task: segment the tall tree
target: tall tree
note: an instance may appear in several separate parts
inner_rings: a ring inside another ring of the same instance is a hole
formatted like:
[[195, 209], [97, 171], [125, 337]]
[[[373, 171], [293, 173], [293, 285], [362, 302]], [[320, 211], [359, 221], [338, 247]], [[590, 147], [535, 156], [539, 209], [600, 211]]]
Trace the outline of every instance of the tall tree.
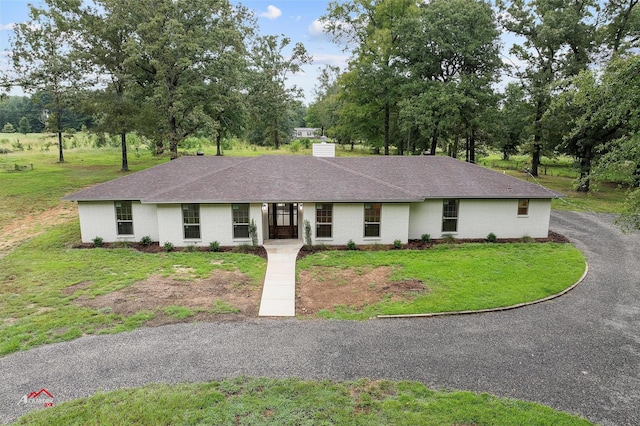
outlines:
[[34, 93], [38, 91], [46, 92], [52, 94], [52, 100], [43, 111], [43, 116], [48, 130], [57, 133], [59, 162], [64, 162], [63, 141], [63, 113], [70, 107], [72, 100], [78, 89], [78, 83], [81, 79], [82, 66], [78, 63], [68, 54], [74, 35], [70, 27], [65, 25], [65, 15], [60, 11], [42, 9], [29, 5], [29, 22], [17, 24], [14, 30], [14, 36], [11, 42], [12, 48], [11, 54], [13, 67], [16, 77], [15, 83], [19, 85], [28, 93]]
[[[385, 155], [389, 155], [394, 123], [398, 113], [398, 104], [401, 99], [400, 87], [403, 76], [399, 73], [396, 61], [397, 50], [402, 41], [397, 31], [398, 22], [416, 12], [416, 2], [411, 0], [349, 0], [342, 2], [330, 2], [326, 16], [321, 17], [326, 29], [337, 43], [345, 43], [345, 49], [353, 54], [348, 72], [352, 77], [345, 80], [353, 85], [343, 96], [344, 101], [358, 105], [365, 101], [366, 106], [355, 118], [368, 120], [365, 126], [373, 132], [381, 135]], [[355, 110], [360, 109], [355, 105], [349, 109]], [[355, 126], [359, 123], [351, 123]]]
[[[564, 141], [567, 151], [580, 158], [581, 176], [579, 191], [589, 191], [589, 183], [592, 176], [620, 180], [636, 188], [640, 187], [640, 152], [637, 147], [640, 128], [640, 63], [640, 57], [632, 56], [628, 58], [616, 58], [608, 64], [601, 76], [596, 75], [594, 71], [584, 71], [572, 80], [571, 87], [552, 104], [551, 115], [560, 116], [566, 127]], [[635, 203], [636, 215], [640, 205]], [[595, 171], [591, 168], [595, 162]], [[625, 217], [632, 219], [632, 214]]]
[[51, 8], [55, 7], [68, 10], [72, 16], [77, 36], [74, 41], [75, 54], [91, 65], [91, 75], [101, 76], [96, 83], [105, 89], [93, 92], [85, 106], [97, 120], [95, 131], [119, 135], [121, 147], [121, 171], [129, 171], [126, 134], [135, 128], [138, 107], [127, 89], [133, 84], [131, 73], [127, 68], [129, 53], [127, 47], [134, 40], [137, 24], [132, 13], [133, 6], [129, 0], [94, 0], [92, 4], [80, 4], [63, 0], [48, 0]]
[[530, 117], [532, 116], [531, 105], [525, 98], [525, 92], [521, 85], [512, 81], [506, 87], [499, 111], [499, 131], [495, 141], [495, 147], [499, 149], [503, 156], [503, 159], [508, 160], [510, 155], [517, 153], [520, 146], [526, 141], [528, 134], [528, 128], [530, 124]]
[[543, 117], [549, 107], [554, 84], [561, 78], [573, 76], [587, 67], [590, 62], [590, 55], [595, 47], [594, 41], [595, 23], [592, 16], [597, 6], [594, 0], [535, 0], [531, 1], [521, 0], [498, 0], [497, 4], [501, 12], [500, 21], [507, 31], [524, 38], [523, 44], [514, 44], [509, 51], [525, 64], [523, 70], [517, 70], [516, 75], [524, 82], [534, 110], [532, 121], [533, 134], [531, 175], [537, 176], [544, 145], [552, 145], [560, 142], [545, 139]]
[[605, 3], [602, 14], [604, 23], [598, 28], [603, 43], [610, 53], [610, 57], [639, 47], [640, 39], [640, 0], [610, 0]]
[[475, 144], [479, 139], [484, 120], [483, 116], [489, 108], [494, 110], [497, 100], [491, 85], [496, 82], [502, 63], [499, 56], [499, 31], [496, 26], [491, 7], [486, 3], [475, 0], [435, 0], [421, 5], [418, 13], [404, 20], [399, 32], [402, 45], [397, 54], [408, 82], [405, 86], [408, 100], [403, 104], [406, 109], [402, 113], [405, 121], [418, 124], [431, 140], [430, 152], [434, 156], [440, 134], [450, 138], [461, 129], [466, 142], [468, 161], [475, 162]]
[[251, 51], [251, 67], [252, 73], [249, 97], [252, 107], [252, 119], [256, 127], [262, 129], [262, 134], [270, 138], [274, 148], [278, 149], [283, 138], [290, 138], [293, 129], [291, 113], [295, 107], [294, 100], [302, 96], [301, 90], [295, 86], [287, 88], [286, 83], [288, 75], [301, 71], [302, 65], [311, 63], [312, 59], [302, 43], [296, 43], [292, 48], [290, 54], [284, 53], [291, 42], [290, 37], [269, 35], [258, 37]]
[[236, 70], [223, 68], [233, 62], [233, 58], [244, 55], [245, 49], [244, 40], [252, 28], [246, 8], [240, 6], [234, 7], [226, 0], [141, 0], [131, 4], [137, 25], [135, 36], [127, 45], [128, 58], [127, 63], [131, 68], [140, 90], [136, 95], [143, 99], [142, 112], [144, 124], [140, 131], [156, 142], [157, 152], [163, 152], [165, 139], [168, 143], [171, 158], [177, 158], [179, 143], [189, 136], [201, 131], [212, 134], [227, 123], [218, 116], [225, 108], [218, 102], [210, 102], [213, 90], [226, 91], [224, 74]]

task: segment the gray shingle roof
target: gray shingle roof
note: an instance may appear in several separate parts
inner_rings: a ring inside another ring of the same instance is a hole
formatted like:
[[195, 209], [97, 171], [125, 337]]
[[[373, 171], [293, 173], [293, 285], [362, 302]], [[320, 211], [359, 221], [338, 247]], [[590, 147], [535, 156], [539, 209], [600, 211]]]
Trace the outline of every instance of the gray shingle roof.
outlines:
[[448, 157], [432, 156], [383, 156], [323, 158], [307, 156], [288, 156], [266, 155], [258, 157], [220, 157], [208, 156], [184, 157], [123, 177], [88, 188], [67, 196], [63, 199], [81, 201], [118, 200], [139, 200], [145, 203], [178, 203], [277, 202], [373, 202], [410, 202], [433, 198], [554, 198], [562, 195], [537, 185], [475, 165]]

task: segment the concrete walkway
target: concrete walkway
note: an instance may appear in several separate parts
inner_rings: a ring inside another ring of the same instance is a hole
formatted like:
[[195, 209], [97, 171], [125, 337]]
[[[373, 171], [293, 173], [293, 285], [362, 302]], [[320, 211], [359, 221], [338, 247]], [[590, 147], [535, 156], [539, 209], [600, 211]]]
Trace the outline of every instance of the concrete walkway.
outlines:
[[301, 240], [268, 240], [263, 244], [268, 256], [267, 267], [259, 312], [259, 316], [273, 316], [290, 317], [295, 316], [295, 271], [297, 255], [303, 244]]

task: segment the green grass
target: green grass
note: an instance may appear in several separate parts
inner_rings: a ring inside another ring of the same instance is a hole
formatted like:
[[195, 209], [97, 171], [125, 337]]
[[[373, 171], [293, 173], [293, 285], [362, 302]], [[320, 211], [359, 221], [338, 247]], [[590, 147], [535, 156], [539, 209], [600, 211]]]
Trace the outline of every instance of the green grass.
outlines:
[[[180, 279], [199, 279], [209, 277], [214, 269], [238, 270], [249, 277], [254, 286], [258, 287], [264, 277], [266, 262], [258, 256], [231, 253], [179, 252], [152, 254], [141, 253], [132, 249], [73, 249], [68, 247], [80, 240], [77, 220], [44, 233], [24, 244], [0, 260], [0, 335], [0, 355], [44, 344], [69, 340], [88, 334], [121, 332], [142, 326], [148, 320], [154, 317], [156, 313], [151, 311], [142, 311], [128, 317], [75, 305], [71, 302], [81, 295], [92, 297], [122, 289], [153, 274], [173, 275], [175, 265], [189, 266], [189, 274]], [[68, 296], [63, 293], [64, 288], [84, 282], [87, 286]], [[234, 308], [218, 303], [210, 308], [216, 313], [232, 312]], [[189, 314], [178, 307], [175, 311], [169, 310], [168, 315], [181, 316]]]
[[308, 256], [297, 262], [298, 270], [311, 270], [317, 266], [345, 269], [362, 270], [383, 266], [392, 267], [392, 280], [416, 279], [422, 281], [429, 291], [402, 301], [392, 301], [387, 299], [359, 310], [349, 306], [339, 306], [332, 310], [321, 310], [317, 315], [324, 318], [353, 319], [359, 320], [381, 315], [428, 313], [474, 310], [507, 306], [540, 299], [559, 292], [574, 284], [584, 272], [585, 260], [581, 252], [569, 244], [536, 243], [528, 244], [484, 244], [440, 245], [428, 250], [375, 252], [371, 251], [333, 251]]
[[218, 382], [171, 385], [152, 385], [97, 394], [91, 397], [67, 402], [42, 410], [35, 411], [20, 418], [15, 425], [34, 425], [161, 424], [184, 425], [190, 424], [247, 425], [285, 424], [290, 425], [426, 425], [591, 425], [587, 420], [551, 409], [539, 404], [475, 393], [455, 391], [449, 392], [434, 391], [417, 382], [404, 381], [400, 382], [361, 380], [352, 382], [306, 381], [298, 379], [274, 379], [241, 377]]
[[509, 161], [502, 160], [499, 156], [494, 154], [479, 160], [478, 164], [498, 170], [515, 177], [534, 183], [538, 183], [550, 189], [563, 193], [566, 198], [552, 200], [552, 208], [558, 210], [606, 213], [621, 213], [624, 208], [624, 202], [628, 193], [628, 189], [614, 183], [602, 182], [592, 182], [590, 193], [581, 193], [576, 191], [578, 184], [579, 172], [573, 159], [565, 156], [552, 159], [543, 157], [542, 165], [539, 169], [539, 177], [534, 178], [523, 172], [525, 167], [530, 167], [530, 156], [512, 156]]

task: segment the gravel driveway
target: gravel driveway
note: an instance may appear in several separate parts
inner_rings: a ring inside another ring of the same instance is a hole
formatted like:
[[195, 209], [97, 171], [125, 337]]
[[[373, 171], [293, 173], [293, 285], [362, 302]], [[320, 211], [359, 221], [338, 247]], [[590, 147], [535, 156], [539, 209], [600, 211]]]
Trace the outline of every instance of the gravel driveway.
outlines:
[[31, 408], [17, 404], [24, 394], [45, 388], [54, 395], [56, 403], [93, 394], [98, 389], [107, 390], [156, 382], [207, 381], [240, 375], [344, 380], [364, 377], [417, 380], [433, 387], [484, 391], [500, 396], [536, 401], [608, 425], [640, 425], [640, 242], [637, 235], [624, 235], [612, 224], [613, 218], [607, 215], [565, 212], [553, 212], [551, 229], [570, 238], [587, 256], [591, 270], [584, 283], [560, 299], [512, 311], [467, 316], [398, 320], [373, 320], [364, 322], [260, 319], [237, 323], [182, 324], [136, 330], [130, 333], [88, 337], [14, 354], [0, 359], [0, 422], [9, 422]]

